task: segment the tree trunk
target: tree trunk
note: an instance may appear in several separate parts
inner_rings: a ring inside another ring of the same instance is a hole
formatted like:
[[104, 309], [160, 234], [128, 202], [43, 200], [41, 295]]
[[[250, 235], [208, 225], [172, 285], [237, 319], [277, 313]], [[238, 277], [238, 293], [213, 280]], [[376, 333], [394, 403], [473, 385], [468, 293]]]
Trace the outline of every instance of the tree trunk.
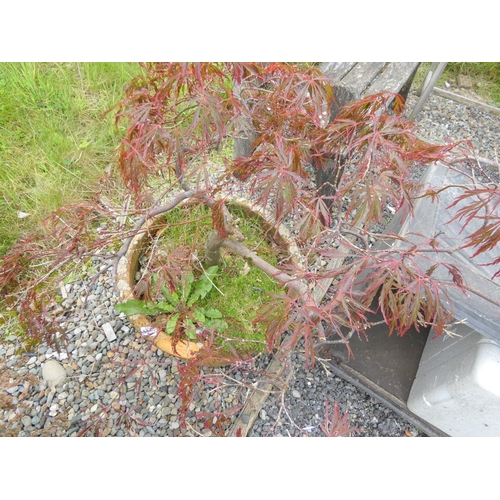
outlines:
[[[253, 147], [252, 145], [256, 138], [256, 131], [251, 120], [244, 114], [241, 114], [236, 123], [233, 150], [233, 159], [241, 157], [249, 157], [253, 152]], [[235, 84], [234, 89], [234, 95], [240, 102], [244, 108], [248, 108], [248, 104], [242, 96], [246, 87], [245, 81], [240, 85]]]
[[313, 164], [316, 174], [316, 185], [319, 196], [325, 197], [323, 201], [330, 210], [334, 201], [331, 198], [335, 195], [339, 183], [342, 170], [342, 160], [340, 157], [332, 158], [324, 157], [320, 159], [313, 158]]
[[[320, 195], [328, 197], [335, 194], [340, 178], [342, 163], [342, 158], [333, 158], [325, 157], [321, 159], [315, 159], [312, 164], [316, 172], [316, 187]], [[343, 106], [357, 99], [359, 96], [348, 88], [340, 84], [334, 84], [334, 100], [330, 109], [329, 123], [334, 121]], [[331, 200], [325, 199], [325, 203], [330, 209], [332, 204]]]

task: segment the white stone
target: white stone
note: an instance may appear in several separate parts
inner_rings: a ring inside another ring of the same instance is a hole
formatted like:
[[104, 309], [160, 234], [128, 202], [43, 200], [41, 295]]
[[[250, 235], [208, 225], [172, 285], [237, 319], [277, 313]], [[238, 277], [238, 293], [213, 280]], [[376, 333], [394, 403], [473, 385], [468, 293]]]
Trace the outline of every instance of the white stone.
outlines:
[[31, 425], [31, 417], [30, 417], [26, 415], [21, 418], [21, 421], [25, 427], [27, 427]]
[[42, 369], [42, 378], [46, 381], [48, 386], [52, 388], [62, 384], [66, 379], [66, 372], [64, 368], [58, 361], [54, 360], [48, 360], [43, 364]]
[[68, 354], [66, 353], [51, 352], [46, 354], [46, 358], [54, 358], [60, 360], [64, 360], [68, 358]]
[[102, 328], [105, 334], [108, 341], [110, 342], [116, 340], [116, 338], [117, 338], [112, 326], [110, 323], [106, 323], [102, 325]]

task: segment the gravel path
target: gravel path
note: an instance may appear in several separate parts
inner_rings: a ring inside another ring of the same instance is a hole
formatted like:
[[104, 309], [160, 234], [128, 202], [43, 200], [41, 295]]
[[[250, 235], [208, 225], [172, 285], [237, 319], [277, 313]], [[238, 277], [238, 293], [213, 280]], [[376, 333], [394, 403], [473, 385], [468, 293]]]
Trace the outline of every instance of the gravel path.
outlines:
[[[33, 352], [20, 354], [15, 339], [0, 344], [0, 436], [75, 436], [79, 434], [113, 436], [205, 436], [225, 434], [236, 416], [220, 414], [211, 430], [202, 424], [207, 420], [194, 415], [241, 407], [260, 375], [240, 367], [207, 372], [206, 376], [212, 383], [209, 389], [196, 394], [191, 405], [186, 429], [181, 428], [179, 417], [181, 403], [177, 392], [183, 363], [167, 356], [144, 340], [137, 340], [127, 319], [113, 310], [116, 301], [109, 275], [103, 274], [89, 297], [90, 308], [83, 308], [82, 298], [89, 285], [89, 279], [67, 285], [61, 290], [62, 302], [57, 312], [67, 332], [67, 343], [57, 352], [43, 344], [34, 348]], [[347, 410], [352, 427], [357, 427], [356, 436], [422, 436], [416, 428], [379, 402], [340, 378], [328, 373], [319, 362], [313, 370], [305, 370], [303, 354], [299, 351], [292, 356], [294, 370], [284, 397], [274, 394], [269, 396], [249, 434], [253, 436], [322, 436], [319, 424], [324, 420], [326, 400], [337, 401], [342, 412]], [[431, 96], [417, 120], [421, 136], [435, 141], [471, 139], [479, 155], [495, 160], [500, 139], [500, 118], [436, 96]], [[63, 381], [54, 387], [49, 378], [63, 376]], [[409, 95], [409, 110], [416, 101], [416, 95]], [[258, 363], [263, 370], [267, 360], [262, 358]], [[6, 332], [0, 328], [0, 339], [6, 338]], [[96, 268], [104, 264], [95, 259]]]

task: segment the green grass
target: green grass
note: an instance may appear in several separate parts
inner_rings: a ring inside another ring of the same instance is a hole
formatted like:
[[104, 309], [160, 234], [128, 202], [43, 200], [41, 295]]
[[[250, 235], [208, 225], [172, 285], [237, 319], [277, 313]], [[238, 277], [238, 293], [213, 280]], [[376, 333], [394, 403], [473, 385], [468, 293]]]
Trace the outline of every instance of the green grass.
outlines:
[[[500, 62], [449, 62], [444, 72], [437, 84], [438, 87], [445, 88], [445, 81], [449, 81], [456, 82], [457, 75], [463, 74], [471, 77], [473, 84], [473, 89], [476, 94], [491, 105], [500, 107]], [[418, 71], [414, 84], [417, 88], [421, 84], [432, 63], [422, 63]]]
[[[141, 70], [137, 64], [129, 63], [0, 63], [0, 208], [2, 215], [0, 223], [0, 255], [6, 252], [21, 234], [28, 234], [39, 226], [42, 220], [52, 212], [67, 203], [84, 199], [95, 191], [96, 182], [115, 159], [113, 151], [119, 142], [119, 134], [114, 128], [112, 112], [103, 119], [100, 115], [124, 96], [125, 85]], [[30, 215], [22, 218], [17, 215], [21, 212]]]
[[474, 89], [478, 95], [493, 105], [500, 106], [500, 62], [479, 62], [469, 63], [458, 62], [448, 64], [445, 72], [451, 78], [455, 78], [460, 74], [468, 75], [472, 78], [474, 85]]
[[[262, 351], [265, 346], [265, 336], [263, 331], [251, 324], [258, 315], [263, 304], [269, 300], [269, 294], [281, 293], [281, 288], [272, 278], [242, 258], [226, 252], [223, 256], [223, 263], [219, 268], [215, 281], [218, 290], [213, 288], [207, 297], [198, 305], [217, 309], [222, 312], [223, 318], [229, 325], [229, 329], [223, 333], [235, 340], [230, 343], [236, 350], [248, 352]], [[164, 245], [167, 251], [183, 246], [197, 249], [199, 260], [203, 261], [204, 251], [204, 243], [208, 235], [213, 231], [209, 211], [204, 205], [173, 210], [165, 218], [169, 225], [160, 240], [160, 245]], [[237, 227], [246, 236], [245, 245], [274, 266], [277, 262], [275, 251], [265, 240], [263, 229], [255, 218], [247, 217], [240, 207], [228, 205], [233, 217], [237, 222]], [[182, 223], [183, 219], [193, 221], [187, 224]], [[220, 345], [225, 346], [226, 342], [221, 340]]]

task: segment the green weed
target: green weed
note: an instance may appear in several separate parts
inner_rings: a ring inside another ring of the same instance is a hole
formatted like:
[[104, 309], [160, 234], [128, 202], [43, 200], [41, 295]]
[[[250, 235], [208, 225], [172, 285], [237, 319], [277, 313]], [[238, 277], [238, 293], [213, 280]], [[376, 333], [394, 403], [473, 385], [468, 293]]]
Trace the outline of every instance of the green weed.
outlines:
[[218, 310], [211, 307], [204, 308], [198, 304], [203, 302], [214, 286], [214, 282], [219, 266], [211, 266], [200, 275], [196, 281], [194, 275], [190, 270], [187, 274], [182, 289], [170, 293], [166, 286], [161, 286], [162, 298], [156, 302], [150, 302], [134, 299], [116, 305], [115, 309], [128, 315], [141, 314], [152, 316], [164, 314], [168, 314], [169, 318], [166, 324], [165, 333], [171, 336], [177, 328], [182, 328], [186, 336], [191, 340], [196, 340], [196, 322], [206, 328], [221, 332], [229, 326], [223, 319], [223, 314]]

